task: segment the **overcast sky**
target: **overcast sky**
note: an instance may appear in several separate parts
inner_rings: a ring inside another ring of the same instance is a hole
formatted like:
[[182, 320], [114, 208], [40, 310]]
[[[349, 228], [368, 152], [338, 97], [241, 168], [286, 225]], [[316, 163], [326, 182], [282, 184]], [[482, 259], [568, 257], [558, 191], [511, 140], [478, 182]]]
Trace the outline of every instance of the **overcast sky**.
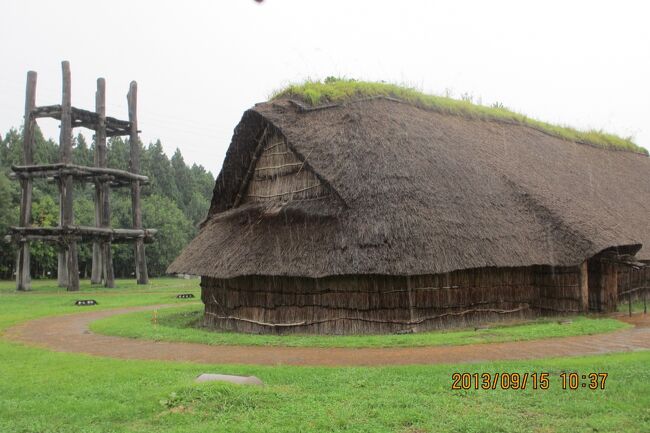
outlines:
[[[641, 1], [539, 1], [535, 2], [399, 1], [267, 0], [260, 5], [252, 0], [190, 1], [64, 1], [2, 0], [0, 7], [0, 134], [22, 123], [26, 71], [38, 71], [37, 105], [60, 104], [60, 60], [71, 61], [73, 105], [93, 110], [96, 78], [101, 76], [107, 79], [107, 115], [127, 119], [126, 94], [130, 80], [138, 80], [140, 129], [145, 143], [159, 138], [169, 156], [178, 146], [188, 162], [200, 163], [217, 175], [236, 125], [245, 109], [266, 99], [273, 90], [306, 78], [319, 79], [330, 75], [403, 83], [430, 93], [460, 95], [467, 92], [487, 105], [497, 101], [512, 109], [543, 120], [585, 128], [600, 128], [625, 136], [633, 136], [638, 144], [650, 149], [650, 8]], [[58, 138], [58, 126], [55, 120], [40, 120], [45, 135]]]

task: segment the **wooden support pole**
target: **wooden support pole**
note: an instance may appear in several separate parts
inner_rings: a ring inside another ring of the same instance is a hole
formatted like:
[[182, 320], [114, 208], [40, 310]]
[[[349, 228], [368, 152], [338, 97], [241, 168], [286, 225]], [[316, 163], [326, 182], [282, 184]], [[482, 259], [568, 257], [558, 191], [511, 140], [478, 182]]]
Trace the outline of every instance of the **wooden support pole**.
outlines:
[[[130, 127], [130, 160], [129, 171], [138, 174], [140, 170], [140, 159], [141, 147], [138, 135], [137, 112], [137, 83], [132, 80], [127, 97]], [[148, 279], [144, 241], [141, 239], [137, 239], [134, 245], [136, 276], [137, 284], [148, 284]], [[142, 217], [140, 191], [141, 186], [139, 180], [133, 180], [131, 192], [132, 203], [133, 229], [142, 229]]]
[[[59, 287], [67, 287], [68, 285], [67, 251], [67, 250], [63, 245], [59, 245], [57, 256], [58, 261], [57, 272], [57, 282]], [[59, 227], [62, 227], [63, 223], [63, 216], [64, 198], [65, 194], [62, 179], [57, 179], [59, 194]]]
[[[26, 165], [33, 164], [33, 151], [34, 143], [35, 121], [31, 113], [35, 106], [35, 99], [37, 76], [35, 71], [29, 71], [27, 75], [23, 139], [23, 160]], [[19, 246], [17, 259], [16, 274], [16, 284], [17, 290], [24, 291], [31, 289], [30, 258], [30, 250], [28, 242], [22, 242]], [[23, 179], [21, 182], [21, 192], [20, 225], [27, 227], [31, 225], [32, 189], [32, 179]]]
[[[98, 116], [98, 122], [96, 128], [96, 144], [97, 166], [104, 169], [107, 165], [106, 128], [105, 103], [105, 81], [102, 77], [97, 80], [96, 105], [96, 112]], [[104, 285], [109, 288], [115, 287], [114, 276], [111, 241], [110, 240], [101, 242], [102, 270], [102, 274], [104, 281]], [[107, 181], [100, 183], [100, 211], [98, 227], [107, 228], [110, 226], [110, 183]]]
[[[105, 161], [100, 161], [104, 155], [100, 154], [105, 150], [106, 145], [105, 114], [105, 80], [100, 77], [97, 81], [97, 86], [95, 102], [95, 109], [98, 121], [96, 127], [95, 142], [94, 165], [100, 168]], [[101, 284], [104, 273], [104, 265], [103, 243], [96, 239], [92, 246], [92, 261], [91, 284]], [[94, 222], [96, 227], [101, 227], [102, 224], [103, 208], [104, 181], [96, 180], [94, 183], [95, 188], [94, 201]]]
[[[62, 85], [61, 121], [60, 132], [60, 140], [61, 162], [66, 163], [72, 163], [72, 129], [71, 106], [71, 79], [70, 66], [68, 61], [62, 61], [62, 72], [63, 76]], [[69, 291], [79, 291], [79, 275], [78, 266], [77, 245], [75, 240], [69, 240], [67, 243], [67, 287]], [[62, 201], [63, 205], [62, 210], [62, 226], [69, 226], [73, 224], [73, 178], [70, 174], [62, 177], [61, 181], [63, 194]]]
[[579, 267], [579, 281], [580, 285], [581, 305], [582, 309], [584, 313], [589, 313], [589, 292], [588, 269], [588, 262], [586, 259]]
[[[92, 245], [92, 256], [91, 279], [91, 284], [99, 284], [102, 282], [103, 272], [103, 266], [102, 243], [96, 239]], [[101, 212], [101, 206], [103, 202], [102, 197], [102, 182], [95, 182], [94, 207], [94, 218], [96, 227], [100, 225]]]

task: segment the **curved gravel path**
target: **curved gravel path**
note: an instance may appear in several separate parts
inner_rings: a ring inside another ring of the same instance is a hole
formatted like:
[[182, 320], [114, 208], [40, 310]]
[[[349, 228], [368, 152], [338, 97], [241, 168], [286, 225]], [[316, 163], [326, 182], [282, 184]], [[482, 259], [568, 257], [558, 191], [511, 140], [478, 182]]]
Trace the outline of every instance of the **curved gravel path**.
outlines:
[[260, 346], [215, 346], [191, 343], [160, 342], [94, 334], [89, 331], [88, 326], [93, 321], [115, 315], [164, 308], [165, 304], [80, 313], [71, 315], [48, 317], [27, 322], [8, 329], [3, 336], [8, 339], [56, 351], [79, 353], [124, 359], [158, 360], [221, 364], [292, 365], [327, 366], [360, 366], [451, 363], [466, 363], [502, 360], [515, 360], [625, 352], [650, 349], [650, 315], [637, 314], [631, 318], [624, 316], [616, 318], [634, 324], [634, 328], [627, 329], [605, 334], [545, 339], [530, 341], [465, 345], [404, 348], [307, 348]]

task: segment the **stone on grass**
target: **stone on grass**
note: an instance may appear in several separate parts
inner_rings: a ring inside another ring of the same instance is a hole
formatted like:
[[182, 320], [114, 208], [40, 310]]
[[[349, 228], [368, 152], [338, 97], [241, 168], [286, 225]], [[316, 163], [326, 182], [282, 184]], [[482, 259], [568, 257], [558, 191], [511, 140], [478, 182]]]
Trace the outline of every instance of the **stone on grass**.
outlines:
[[255, 376], [243, 376], [231, 375], [217, 374], [203, 373], [196, 378], [195, 382], [199, 383], [215, 381], [246, 385], [262, 385], [263, 383], [260, 379]]

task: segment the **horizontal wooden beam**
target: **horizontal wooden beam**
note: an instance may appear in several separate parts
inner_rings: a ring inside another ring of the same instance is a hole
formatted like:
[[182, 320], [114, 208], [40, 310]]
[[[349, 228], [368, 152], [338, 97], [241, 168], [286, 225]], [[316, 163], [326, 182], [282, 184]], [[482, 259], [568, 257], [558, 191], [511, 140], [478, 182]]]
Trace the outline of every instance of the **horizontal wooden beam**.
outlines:
[[[93, 130], [97, 130], [99, 123], [99, 115], [95, 112], [77, 108], [71, 106], [71, 121], [72, 127], [84, 127]], [[131, 124], [129, 121], [121, 120], [111, 117], [105, 117], [105, 122], [106, 134], [108, 137], [115, 136], [125, 136], [130, 134]], [[45, 106], [35, 107], [31, 112], [32, 118], [40, 118], [47, 117], [61, 120], [61, 105]]]
[[[133, 181], [127, 180], [121, 180], [107, 174], [99, 175], [87, 175], [83, 173], [75, 172], [69, 172], [50, 171], [36, 174], [32, 173], [25, 173], [19, 175], [15, 173], [9, 173], [9, 179], [13, 180], [17, 180], [25, 178], [31, 179], [38, 178], [44, 178], [49, 183], [55, 183], [59, 182], [59, 178], [64, 175], [69, 174], [76, 179], [90, 183], [108, 183], [108, 186], [112, 188], [121, 188], [130, 187]], [[145, 185], [149, 184], [149, 182], [142, 182], [141, 180], [140, 184]]]
[[[127, 183], [134, 181], [138, 181], [144, 184], [148, 183], [148, 177], [123, 170], [111, 168], [101, 167], [84, 166], [68, 163], [55, 163], [51, 164], [25, 165], [22, 166], [11, 165], [16, 178], [44, 178], [51, 177], [55, 178], [67, 175], [84, 178], [91, 181], [107, 181]], [[107, 179], [105, 176], [111, 176]]]
[[[29, 235], [6, 235], [3, 240], [7, 243], [18, 243], [35, 241], [42, 242], [47, 242], [53, 244], [58, 244], [63, 245], [68, 241], [73, 240], [77, 242], [94, 242], [102, 239], [98, 237], [93, 237], [93, 238], [71, 235], [67, 236], [55, 235]], [[111, 241], [111, 244], [118, 244], [131, 243], [137, 240], [134, 238], [123, 238], [125, 239], [116, 238]], [[150, 243], [154, 241], [150, 238], [145, 238], [143, 242]]]
[[62, 243], [66, 240], [72, 239], [76, 241], [81, 242], [82, 240], [81, 236], [68, 236], [64, 239], [59, 235], [35, 235], [31, 234], [27, 235], [21, 235], [12, 234], [4, 236], [4, 243], [20, 243], [30, 241], [35, 241], [55, 243]]
[[[109, 187], [113, 188], [117, 188], [130, 187], [132, 182], [130, 181], [124, 181], [116, 180], [113, 176], [107, 175], [101, 175], [86, 179], [88, 183], [108, 183]], [[45, 180], [49, 183], [58, 183], [58, 178], [51, 176], [47, 176]], [[9, 176], [10, 179], [15, 180], [19, 178], [15, 173], [10, 173]], [[148, 182], [139, 182], [142, 184], [148, 184]]]
[[98, 239], [110, 240], [112, 242], [128, 242], [142, 239], [146, 242], [152, 242], [154, 237], [157, 233], [157, 229], [118, 229], [75, 225], [73, 226], [51, 227], [10, 227], [11, 235], [7, 236], [7, 240], [13, 242], [22, 242], [32, 240], [37, 240], [55, 242], [65, 242], [71, 239], [85, 241], [90, 241]]

